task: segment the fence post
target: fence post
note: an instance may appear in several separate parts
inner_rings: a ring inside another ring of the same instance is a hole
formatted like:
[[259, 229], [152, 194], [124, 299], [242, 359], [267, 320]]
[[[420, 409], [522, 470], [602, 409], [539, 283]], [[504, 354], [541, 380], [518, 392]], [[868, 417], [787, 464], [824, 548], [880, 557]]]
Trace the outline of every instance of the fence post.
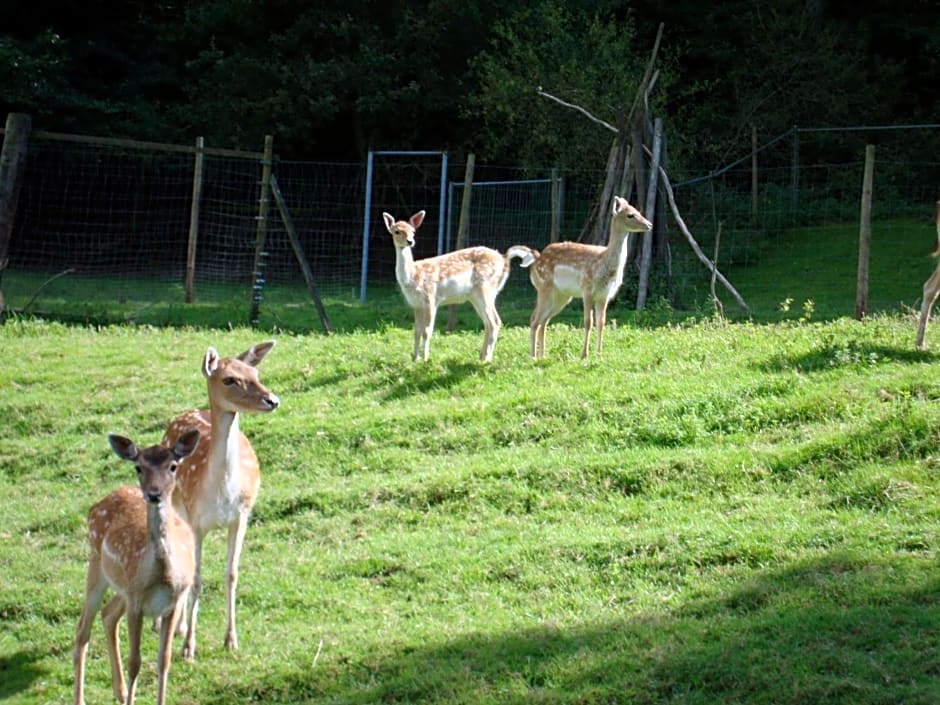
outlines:
[[559, 222], [561, 214], [560, 207], [560, 187], [557, 167], [551, 169], [551, 219], [550, 242], [553, 243], [558, 242], [559, 238], [560, 224]]
[[[0, 282], [6, 265], [21, 183], [19, 178], [24, 166], [31, 127], [31, 116], [20, 113], [10, 113], [7, 118], [2, 149], [0, 153]], [[0, 313], [4, 307], [4, 297], [0, 286]]]
[[751, 169], [751, 189], [752, 193], [751, 214], [751, 225], [752, 229], [756, 229], [758, 222], [758, 210], [759, 206], [758, 187], [758, 137], [756, 125], [752, 125], [752, 132], [751, 136], [752, 146]]
[[[475, 154], [471, 153], [467, 158], [464, 177], [464, 185], [455, 246], [455, 250], [463, 249], [466, 245], [466, 237], [469, 226], [472, 191], [472, 186], [475, 164]], [[451, 305], [449, 309], [447, 331], [452, 332], [456, 326], [457, 305]]]
[[204, 149], [204, 136], [196, 137], [196, 144], [191, 211], [189, 237], [188, 241], [185, 292], [185, 303], [193, 303], [194, 297], [194, 282], [201, 199], [203, 180], [203, 167], [205, 158]]
[[792, 211], [795, 213], [798, 204], [799, 184], [800, 158], [800, 143], [799, 130], [795, 125], [792, 129], [793, 140], [792, 138], [791, 177], [791, 191], [790, 198]]
[[[657, 184], [660, 164], [663, 126], [662, 118], [655, 118], [654, 125], [653, 150], [649, 176], [649, 180], [644, 209], [644, 214], [652, 223], [655, 219]], [[652, 253], [653, 231], [640, 233], [640, 267], [636, 308], [642, 311], [645, 307], [648, 295], [649, 273], [652, 262]], [[633, 236], [628, 234], [628, 238]]]
[[257, 221], [255, 254], [252, 272], [252, 298], [249, 322], [253, 326], [257, 326], [264, 283], [264, 249], [266, 237], [266, 228], [270, 205], [270, 181], [273, 157], [273, 136], [267, 135], [264, 142], [264, 149]]
[[868, 305], [870, 248], [872, 232], [871, 223], [871, 218], [875, 146], [870, 144], [866, 146], [861, 206], [857, 284], [855, 318], [860, 321], [866, 316]]

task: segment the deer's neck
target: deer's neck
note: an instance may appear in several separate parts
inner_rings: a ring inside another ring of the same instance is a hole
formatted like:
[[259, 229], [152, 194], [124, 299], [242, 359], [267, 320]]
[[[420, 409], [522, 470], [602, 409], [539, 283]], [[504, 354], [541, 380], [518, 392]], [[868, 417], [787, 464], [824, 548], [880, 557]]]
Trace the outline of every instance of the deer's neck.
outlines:
[[211, 426], [210, 445], [208, 453], [209, 473], [218, 479], [229, 478], [239, 470], [240, 464], [240, 451], [239, 420], [237, 412], [224, 411], [214, 406], [211, 411]]
[[612, 230], [610, 236], [607, 248], [604, 255], [608, 268], [613, 271], [622, 271], [629, 253], [628, 241], [630, 232], [616, 232]]
[[415, 274], [415, 265], [411, 246], [397, 249], [396, 268], [396, 275], [398, 283], [402, 286], [408, 286], [413, 283]]
[[165, 564], [170, 563], [172, 559], [172, 545], [168, 537], [168, 527], [173, 518], [173, 509], [170, 501], [164, 501], [156, 504], [147, 502], [149, 540], [154, 552], [154, 557], [159, 561]]

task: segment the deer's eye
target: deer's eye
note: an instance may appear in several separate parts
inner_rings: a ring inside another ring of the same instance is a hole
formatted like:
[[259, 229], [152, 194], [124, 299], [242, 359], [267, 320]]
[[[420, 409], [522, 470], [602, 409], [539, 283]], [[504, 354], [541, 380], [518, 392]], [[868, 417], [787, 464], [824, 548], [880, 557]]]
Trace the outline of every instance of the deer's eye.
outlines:
[[142, 469], [140, 465], [135, 465], [135, 469], [138, 474], [142, 473]]
[[223, 383], [225, 386], [229, 386], [234, 385], [236, 381], [234, 377], [229, 376], [223, 379]]
[[170, 464], [169, 469], [170, 473], [174, 473], [177, 471], [178, 465], [177, 463], [174, 463]]

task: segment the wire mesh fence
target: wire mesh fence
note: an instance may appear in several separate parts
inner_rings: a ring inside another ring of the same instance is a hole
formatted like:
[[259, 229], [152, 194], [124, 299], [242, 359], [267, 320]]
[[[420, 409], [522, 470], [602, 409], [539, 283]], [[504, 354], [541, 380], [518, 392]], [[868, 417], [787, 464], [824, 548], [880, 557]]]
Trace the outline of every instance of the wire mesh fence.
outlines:
[[[7, 308], [94, 321], [132, 320], [159, 323], [247, 324], [257, 273], [253, 271], [257, 241], [262, 154], [205, 150], [198, 220], [193, 220], [195, 148], [37, 134], [31, 138], [3, 283]], [[928, 149], [912, 154], [903, 131], [886, 132], [793, 130], [733, 165], [701, 175], [677, 169], [670, 175], [683, 219], [701, 247], [757, 307], [775, 305], [774, 299], [812, 296], [817, 283], [837, 281], [851, 301], [855, 263], [851, 240], [857, 232], [864, 144], [878, 141], [875, 210], [877, 246], [906, 252], [904, 282], [879, 294], [879, 280], [899, 277], [873, 268], [876, 305], [887, 308], [915, 304], [931, 264], [926, 255], [933, 246], [931, 218], [940, 182], [940, 163]], [[382, 210], [402, 218], [422, 209], [429, 211], [415, 253], [419, 259], [453, 247], [462, 195], [465, 164], [449, 162], [442, 175], [440, 158], [393, 155], [376, 161], [371, 182], [371, 226], [365, 234], [366, 164], [275, 160], [273, 168], [291, 216], [301, 250], [325, 298], [353, 302], [360, 299], [365, 281], [383, 291], [394, 290], [394, 250], [381, 222]], [[467, 245], [487, 245], [502, 250], [515, 243], [541, 248], [549, 241], [553, 213], [562, 239], [576, 239], [603, 182], [601, 170], [561, 171], [476, 165]], [[660, 197], [649, 299], [683, 310], [699, 307], [710, 297], [710, 270], [695, 257]], [[272, 207], [264, 226], [262, 323], [310, 326], [310, 300], [285, 225]], [[620, 299], [625, 307], [635, 298], [635, 264], [631, 262]], [[194, 301], [187, 304], [184, 284], [187, 266], [195, 266]], [[194, 263], [186, 258], [195, 229], [198, 235]], [[552, 202], [552, 175], [557, 178], [559, 201]], [[776, 282], [769, 288], [765, 271], [774, 271]], [[303, 318], [290, 319], [290, 308]]]

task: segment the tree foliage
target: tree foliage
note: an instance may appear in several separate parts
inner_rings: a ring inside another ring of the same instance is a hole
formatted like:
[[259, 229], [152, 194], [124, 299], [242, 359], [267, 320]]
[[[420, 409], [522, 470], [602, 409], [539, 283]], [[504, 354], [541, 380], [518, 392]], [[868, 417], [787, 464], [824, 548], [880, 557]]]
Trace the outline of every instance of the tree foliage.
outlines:
[[0, 109], [31, 112], [35, 126], [52, 130], [186, 142], [201, 134], [213, 145], [258, 149], [265, 134], [275, 134], [278, 152], [300, 158], [359, 159], [368, 148], [436, 148], [476, 152], [490, 162], [602, 167], [611, 138], [603, 129], [537, 95], [538, 86], [616, 123], [633, 99], [640, 73], [660, 22], [665, 23], [660, 79], [652, 96], [655, 111], [666, 119], [671, 159], [710, 166], [746, 152], [752, 125], [768, 138], [793, 126], [928, 122], [940, 114], [934, 83], [940, 64], [940, 19], [935, 0], [721, 0], [594, 0], [440, 0], [383, 2], [276, 0], [34, 1], [26, 13], [8, 3], [0, 8]]

